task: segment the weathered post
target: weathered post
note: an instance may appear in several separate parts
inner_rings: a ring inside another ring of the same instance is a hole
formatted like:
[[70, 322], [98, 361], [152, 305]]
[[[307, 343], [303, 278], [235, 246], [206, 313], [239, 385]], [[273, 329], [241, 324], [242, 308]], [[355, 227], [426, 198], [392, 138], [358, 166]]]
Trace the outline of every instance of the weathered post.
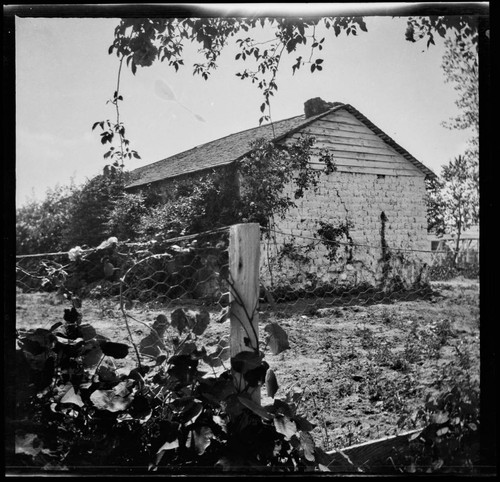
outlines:
[[[231, 287], [230, 296], [230, 353], [233, 358], [241, 352], [249, 352], [258, 353], [258, 317], [259, 283], [260, 235], [260, 226], [256, 223], [232, 225], [230, 229], [229, 260], [229, 267]], [[241, 372], [236, 372], [233, 366], [233, 376], [239, 392], [247, 385]], [[260, 403], [260, 387], [253, 388], [249, 392], [254, 402]]]

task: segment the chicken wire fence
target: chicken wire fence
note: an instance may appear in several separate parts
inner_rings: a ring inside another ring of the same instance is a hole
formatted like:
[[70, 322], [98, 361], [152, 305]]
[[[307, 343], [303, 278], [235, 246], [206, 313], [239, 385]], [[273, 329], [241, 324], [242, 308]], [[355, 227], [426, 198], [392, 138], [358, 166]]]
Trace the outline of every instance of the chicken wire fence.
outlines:
[[462, 251], [455, 261], [451, 250], [416, 249], [412, 247], [396, 247], [384, 240], [374, 245], [357, 243], [350, 240], [329, 240], [281, 232], [272, 228], [264, 231], [261, 247], [261, 260], [260, 279], [265, 295], [263, 308], [283, 315], [296, 314], [315, 314], [320, 309], [348, 305], [363, 305], [392, 302], [397, 300], [408, 301], [429, 298], [433, 293], [431, 282], [445, 280], [461, 274], [473, 278], [479, 275], [478, 257]]
[[[50, 292], [63, 299], [70, 292], [95, 303], [103, 308], [113, 306], [125, 312], [144, 305], [165, 309], [189, 305], [208, 307], [214, 316], [226, 309], [229, 302], [228, 269], [229, 228], [172, 239], [161, 243], [120, 243], [113, 237], [92, 249], [73, 248], [70, 252], [17, 256], [16, 271], [16, 285], [19, 293]], [[311, 313], [318, 309], [346, 305], [381, 303], [396, 300], [413, 300], [429, 296], [432, 292], [429, 282], [445, 278], [452, 263], [452, 254], [448, 251], [417, 250], [409, 248], [395, 248], [387, 244], [376, 245], [358, 244], [348, 241], [328, 241], [263, 230], [260, 251], [260, 309], [286, 313]]]
[[88, 249], [77, 247], [67, 252], [36, 255], [17, 256], [16, 269], [16, 287], [18, 296], [28, 293], [49, 292], [55, 303], [75, 299], [84, 300], [79, 309], [85, 318], [85, 311], [99, 308], [104, 316], [125, 316], [127, 330], [130, 319], [140, 321], [140, 311], [162, 313], [150, 327], [152, 336], [157, 334], [150, 347], [141, 346], [141, 351], [152, 356], [159, 351], [154, 348], [166, 326], [166, 321], [172, 325], [173, 312], [183, 310], [184, 322], [197, 321], [186, 318], [186, 311], [191, 310], [208, 318], [220, 318], [226, 312], [229, 301], [229, 287], [227, 283], [228, 267], [228, 246], [229, 228], [221, 230], [173, 239], [160, 243], [119, 243], [116, 238], [110, 238], [96, 248]]

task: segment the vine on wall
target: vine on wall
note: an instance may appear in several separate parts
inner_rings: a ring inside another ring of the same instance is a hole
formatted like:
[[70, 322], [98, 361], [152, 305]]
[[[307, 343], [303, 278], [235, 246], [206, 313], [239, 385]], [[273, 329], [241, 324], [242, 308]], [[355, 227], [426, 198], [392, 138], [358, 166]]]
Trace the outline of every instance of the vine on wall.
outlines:
[[335, 261], [337, 258], [337, 252], [341, 245], [338, 239], [345, 237], [350, 242], [344, 246], [344, 250], [347, 256], [347, 261], [351, 261], [353, 256], [352, 252], [353, 248], [353, 240], [350, 234], [350, 229], [354, 227], [352, 221], [345, 219], [347, 220], [336, 225], [332, 223], [323, 221], [318, 222], [320, 226], [317, 231], [317, 232], [328, 251], [328, 257], [330, 261]]

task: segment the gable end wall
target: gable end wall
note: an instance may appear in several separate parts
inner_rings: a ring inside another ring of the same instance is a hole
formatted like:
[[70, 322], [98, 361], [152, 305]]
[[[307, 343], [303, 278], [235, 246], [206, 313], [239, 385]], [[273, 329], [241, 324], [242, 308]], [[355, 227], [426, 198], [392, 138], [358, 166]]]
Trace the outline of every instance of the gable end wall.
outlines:
[[[311, 160], [312, 166], [320, 170], [318, 155], [320, 149], [325, 149], [334, 156], [338, 171], [327, 175], [322, 173], [316, 190], [309, 190], [288, 213], [285, 219], [276, 219], [272, 242], [264, 239], [261, 274], [267, 284], [294, 284], [301, 288], [311, 277], [325, 283], [335, 282], [351, 285], [365, 282], [374, 285], [388, 282], [388, 277], [398, 276], [409, 286], [424, 279], [428, 253], [407, 250], [428, 250], [424, 174], [348, 113], [330, 114], [329, 119], [316, 122], [302, 131], [316, 136], [315, 153]], [[337, 250], [334, 262], [331, 258], [331, 253], [320, 239], [318, 232], [321, 221], [338, 227], [347, 221], [351, 224], [348, 237], [336, 238], [343, 243], [353, 242], [352, 250], [342, 244]], [[288, 243], [288, 248], [295, 246], [295, 254], [305, 256], [283, 256], [283, 247]], [[293, 142], [301, 133], [289, 137], [285, 142]], [[288, 193], [293, 200], [292, 186], [288, 186]], [[387, 265], [391, 266], [389, 276]]]

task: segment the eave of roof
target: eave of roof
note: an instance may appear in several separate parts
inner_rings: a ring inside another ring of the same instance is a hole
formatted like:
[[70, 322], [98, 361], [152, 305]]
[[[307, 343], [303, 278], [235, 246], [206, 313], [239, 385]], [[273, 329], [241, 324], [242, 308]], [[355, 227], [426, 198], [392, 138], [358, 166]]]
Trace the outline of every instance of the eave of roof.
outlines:
[[436, 174], [426, 166], [415, 158], [356, 109], [348, 104], [334, 103], [333, 107], [320, 114], [307, 118], [303, 115], [296, 116], [288, 119], [238, 132], [198, 146], [170, 157], [136, 169], [131, 172], [132, 179], [125, 188], [132, 188], [142, 186], [168, 179], [229, 165], [247, 156], [252, 150], [250, 146], [251, 141], [261, 138], [280, 140], [298, 131], [317, 120], [338, 110], [345, 109], [370, 128], [383, 140], [406, 159], [413, 164], [429, 177], [435, 178]]

